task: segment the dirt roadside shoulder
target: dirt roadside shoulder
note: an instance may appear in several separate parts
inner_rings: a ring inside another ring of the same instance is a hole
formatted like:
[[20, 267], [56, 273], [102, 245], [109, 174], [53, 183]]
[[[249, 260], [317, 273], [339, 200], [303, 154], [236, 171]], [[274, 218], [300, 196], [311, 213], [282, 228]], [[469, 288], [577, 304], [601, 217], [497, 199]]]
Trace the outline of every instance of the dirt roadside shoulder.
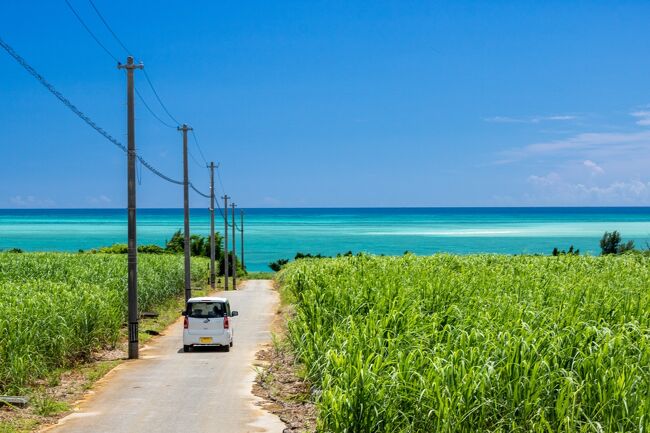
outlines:
[[[256, 364], [258, 372], [252, 392], [263, 400], [259, 405], [264, 409], [278, 416], [287, 426], [283, 433], [315, 432], [317, 414], [312, 387], [306, 379], [304, 369], [296, 360], [291, 350], [287, 337], [287, 322], [292, 314], [291, 306], [282, 304], [276, 312], [271, 328], [273, 335], [273, 343], [266, 345], [256, 353]], [[273, 289], [278, 290], [276, 282]]]

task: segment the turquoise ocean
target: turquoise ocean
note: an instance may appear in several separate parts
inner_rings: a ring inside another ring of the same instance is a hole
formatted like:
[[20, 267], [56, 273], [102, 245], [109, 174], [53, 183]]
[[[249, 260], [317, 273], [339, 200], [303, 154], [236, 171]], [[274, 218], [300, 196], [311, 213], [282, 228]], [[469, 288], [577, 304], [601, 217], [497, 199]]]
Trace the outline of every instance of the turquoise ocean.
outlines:
[[[245, 209], [245, 261], [249, 271], [268, 271], [268, 263], [281, 258], [293, 258], [297, 252], [332, 255], [349, 251], [393, 255], [399, 255], [407, 251], [424, 255], [442, 252], [466, 254], [483, 252], [492, 253], [525, 254], [537, 253], [550, 254], [553, 248], [568, 249], [571, 244], [583, 253], [599, 254], [599, 238], [606, 231], [619, 230], [625, 240], [633, 239], [638, 247], [645, 248], [650, 241], [650, 207], [609, 207], [605, 208], [449, 208]], [[31, 209], [27, 210], [0, 210], [0, 249], [20, 248], [26, 251], [77, 251], [126, 242], [126, 211], [122, 209]], [[140, 209], [137, 214], [138, 244], [162, 244], [183, 226], [183, 209]], [[191, 232], [205, 235], [209, 234], [209, 212], [205, 209], [191, 209]], [[223, 233], [223, 221], [217, 213], [216, 229]], [[237, 232], [237, 244], [241, 240]]]

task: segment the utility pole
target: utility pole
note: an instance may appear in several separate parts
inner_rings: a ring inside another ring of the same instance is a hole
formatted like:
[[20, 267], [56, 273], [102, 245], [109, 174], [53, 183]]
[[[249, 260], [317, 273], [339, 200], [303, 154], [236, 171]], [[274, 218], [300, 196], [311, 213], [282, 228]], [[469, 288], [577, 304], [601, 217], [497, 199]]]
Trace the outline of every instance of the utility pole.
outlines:
[[231, 204], [232, 210], [232, 241], [233, 257], [232, 261], [233, 271], [233, 290], [236, 290], [236, 278], [237, 274], [236, 261], [236, 230], [235, 209], [236, 205], [233, 203]]
[[243, 209], [240, 209], [240, 223], [241, 227], [240, 228], [241, 240], [240, 244], [241, 244], [240, 248], [241, 252], [241, 260], [242, 268], [245, 272], [244, 248], [244, 213]]
[[228, 245], [228, 201], [229, 197], [225, 194], [222, 198], [224, 199], [224, 288], [227, 292], [228, 288], [229, 270]]
[[214, 233], [215, 229], [214, 224], [214, 208], [215, 204], [214, 183], [214, 169], [215, 167], [214, 162], [211, 162], [209, 166], [211, 175], [210, 176], [210, 214], [211, 218], [210, 241], [210, 285], [212, 289], [215, 289], [215, 240]]
[[134, 64], [134, 57], [128, 56], [126, 65], [118, 64], [118, 69], [125, 69], [127, 73], [127, 126], [128, 140], [127, 163], [128, 207], [128, 336], [129, 340], [128, 347], [128, 359], [135, 359], [139, 358], [138, 326], [139, 322], [137, 296], [137, 251], [136, 228], [136, 178], [135, 161], [136, 157], [135, 134], [134, 82], [134, 69], [144, 69], [142, 64]]
[[190, 237], [189, 204], [189, 186], [188, 163], [188, 159], [187, 132], [193, 129], [184, 124], [176, 129], [183, 132], [183, 168], [184, 180], [183, 184], [184, 196], [184, 276], [185, 298], [186, 303], [191, 297], [191, 280]]

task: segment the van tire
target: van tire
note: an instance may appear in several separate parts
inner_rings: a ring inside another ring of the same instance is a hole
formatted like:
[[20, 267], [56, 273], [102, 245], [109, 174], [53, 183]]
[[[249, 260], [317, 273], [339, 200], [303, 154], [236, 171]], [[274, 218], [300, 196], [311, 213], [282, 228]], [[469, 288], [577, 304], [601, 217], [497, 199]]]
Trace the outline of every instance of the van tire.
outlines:
[[225, 352], [229, 352], [230, 351], [230, 347], [232, 346], [229, 345], [224, 346], [225, 348]]
[[191, 346], [189, 345], [184, 345], [183, 348], [183, 352], [189, 352], [191, 348]]
[[233, 347], [233, 342], [232, 339], [229, 345], [229, 347]]

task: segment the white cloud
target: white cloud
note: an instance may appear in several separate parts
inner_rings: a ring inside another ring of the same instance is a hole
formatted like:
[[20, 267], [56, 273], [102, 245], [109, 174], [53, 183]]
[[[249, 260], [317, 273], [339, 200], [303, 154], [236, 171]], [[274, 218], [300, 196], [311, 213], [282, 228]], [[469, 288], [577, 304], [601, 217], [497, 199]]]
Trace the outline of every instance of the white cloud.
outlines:
[[112, 201], [110, 198], [105, 195], [100, 195], [96, 197], [90, 197], [86, 200], [89, 204], [98, 205], [106, 205], [111, 203]]
[[630, 113], [632, 116], [637, 118], [636, 124], [644, 126], [650, 126], [650, 111], [646, 110], [640, 110], [642, 111], [638, 111]]
[[588, 169], [589, 169], [592, 175], [599, 175], [604, 174], [604, 169], [594, 162], [590, 160], [584, 160], [583, 165]]
[[617, 155], [632, 156], [637, 152], [650, 153], [650, 131], [643, 131], [639, 132], [617, 133], [583, 133], [562, 139], [550, 141], [534, 143], [521, 148], [503, 152], [499, 161], [509, 160], [513, 162], [530, 157], [541, 156], [560, 157], [571, 155], [591, 159], [605, 159]]
[[281, 204], [281, 201], [275, 197], [267, 196], [263, 198], [263, 204], [269, 206], [276, 206]]
[[17, 195], [9, 198], [9, 200], [12, 205], [19, 207], [49, 207], [54, 205], [54, 201], [50, 199], [41, 199], [35, 196], [31, 195], [24, 196], [20, 195]]
[[561, 178], [559, 174], [554, 172], [552, 172], [544, 176], [532, 175], [528, 177], [527, 181], [532, 184], [539, 187], [547, 187], [561, 182]]
[[578, 119], [578, 116], [572, 115], [551, 115], [547, 116], [532, 116], [520, 117], [498, 116], [489, 117], [482, 119], [487, 122], [498, 123], [523, 123], [534, 124], [543, 122], [548, 121], [563, 121], [574, 120]]
[[[644, 181], [650, 161], [650, 112], [650, 106], [633, 113], [637, 124], [646, 127], [622, 132], [587, 132], [570, 134], [560, 139], [536, 142], [499, 154], [497, 164], [517, 163], [525, 160], [525, 164], [540, 166], [548, 174], [544, 175], [533, 174], [527, 177], [528, 192], [523, 195], [522, 200], [525, 204], [547, 205], [650, 205], [650, 182]], [[607, 170], [599, 163], [606, 163]]]
[[631, 205], [650, 204], [650, 183], [639, 180], [623, 181], [617, 181], [603, 185], [588, 185], [584, 183], [574, 183], [565, 180], [554, 171], [544, 176], [530, 175], [527, 181], [534, 186], [534, 192], [525, 194], [524, 201], [529, 203], [538, 204], [565, 205], [619, 205], [624, 204]]
[[[628, 132], [585, 132], [568, 136], [560, 139], [533, 143], [501, 153], [499, 161], [506, 161], [513, 162], [530, 157], [542, 156], [559, 157], [570, 155], [591, 160], [595, 158], [604, 159], [615, 156], [632, 157], [636, 153], [650, 154], [650, 130], [641, 130]], [[636, 125], [650, 126], [650, 110], [644, 109], [630, 113], [636, 120]], [[559, 115], [534, 118], [530, 118], [529, 122], [537, 122], [543, 119], [568, 120], [576, 117]], [[515, 121], [515, 118], [503, 118]]]
[[541, 117], [537, 119], [541, 120], [562, 121], [570, 120], [574, 120], [578, 118], [577, 116], [569, 115], [553, 115], [555, 116], [551, 116]]
[[524, 121], [523, 120], [511, 117], [503, 116], [495, 116], [491, 117], [483, 118], [483, 120], [487, 122], [498, 123], [524, 123]]

